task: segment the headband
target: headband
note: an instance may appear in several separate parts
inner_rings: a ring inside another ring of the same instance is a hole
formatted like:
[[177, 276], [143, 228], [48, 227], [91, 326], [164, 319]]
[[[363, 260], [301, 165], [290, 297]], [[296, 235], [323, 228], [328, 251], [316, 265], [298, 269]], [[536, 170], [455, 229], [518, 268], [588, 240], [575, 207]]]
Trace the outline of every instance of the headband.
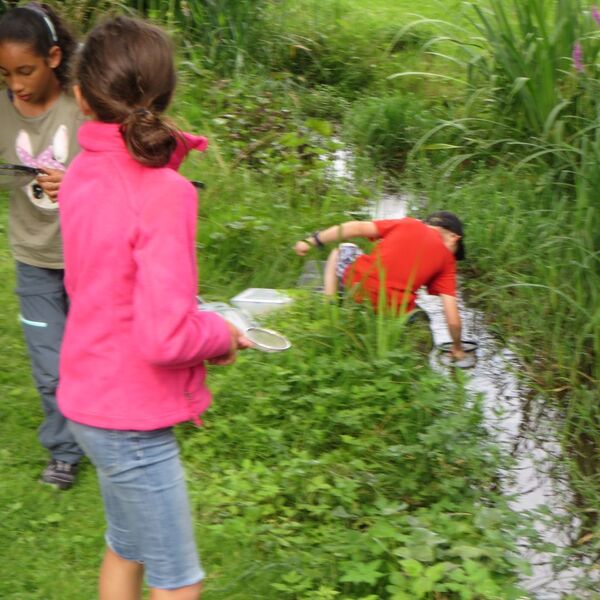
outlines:
[[34, 4], [28, 4], [21, 7], [32, 11], [39, 15], [44, 21], [50, 34], [50, 37], [53, 44], [58, 44], [58, 38], [55, 27], [51, 19], [44, 10], [43, 8]]

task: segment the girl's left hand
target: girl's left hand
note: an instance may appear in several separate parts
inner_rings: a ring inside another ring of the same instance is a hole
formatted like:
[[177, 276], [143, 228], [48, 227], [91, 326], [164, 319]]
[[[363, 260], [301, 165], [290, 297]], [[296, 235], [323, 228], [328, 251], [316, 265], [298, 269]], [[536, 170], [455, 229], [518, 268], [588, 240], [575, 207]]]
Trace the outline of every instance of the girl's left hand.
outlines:
[[37, 176], [36, 180], [42, 188], [44, 192], [52, 201], [56, 201], [59, 189], [65, 172], [59, 169], [43, 168], [45, 173]]

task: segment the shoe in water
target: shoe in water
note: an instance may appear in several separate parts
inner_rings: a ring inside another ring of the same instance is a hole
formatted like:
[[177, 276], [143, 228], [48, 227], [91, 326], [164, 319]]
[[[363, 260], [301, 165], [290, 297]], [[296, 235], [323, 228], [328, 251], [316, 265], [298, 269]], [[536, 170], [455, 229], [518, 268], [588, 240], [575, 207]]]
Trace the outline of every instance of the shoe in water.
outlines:
[[72, 464], [58, 460], [52, 459], [44, 470], [40, 478], [41, 482], [55, 486], [59, 489], [64, 490], [68, 489], [73, 485], [78, 468], [78, 463]]

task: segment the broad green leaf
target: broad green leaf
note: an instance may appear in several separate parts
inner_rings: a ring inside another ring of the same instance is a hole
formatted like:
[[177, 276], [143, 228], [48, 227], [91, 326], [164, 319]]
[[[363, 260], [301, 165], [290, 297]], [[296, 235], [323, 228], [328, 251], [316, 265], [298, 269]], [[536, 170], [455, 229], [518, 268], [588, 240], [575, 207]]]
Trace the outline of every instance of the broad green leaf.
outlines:
[[400, 565], [401, 565], [405, 573], [411, 577], [417, 577], [423, 572], [424, 568], [422, 564], [417, 561], [413, 559], [406, 559], [400, 561]]

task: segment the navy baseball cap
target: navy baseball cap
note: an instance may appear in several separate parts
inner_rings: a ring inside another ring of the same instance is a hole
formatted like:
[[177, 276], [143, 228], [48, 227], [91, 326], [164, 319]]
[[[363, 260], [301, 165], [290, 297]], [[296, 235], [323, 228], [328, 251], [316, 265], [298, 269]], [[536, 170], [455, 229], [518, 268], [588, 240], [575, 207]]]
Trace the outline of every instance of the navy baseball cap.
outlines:
[[454, 213], [447, 211], [438, 211], [432, 213], [426, 217], [425, 222], [430, 225], [441, 227], [461, 237], [458, 241], [455, 255], [457, 260], [462, 260], [466, 257], [464, 243], [464, 230], [463, 225], [459, 218]]

